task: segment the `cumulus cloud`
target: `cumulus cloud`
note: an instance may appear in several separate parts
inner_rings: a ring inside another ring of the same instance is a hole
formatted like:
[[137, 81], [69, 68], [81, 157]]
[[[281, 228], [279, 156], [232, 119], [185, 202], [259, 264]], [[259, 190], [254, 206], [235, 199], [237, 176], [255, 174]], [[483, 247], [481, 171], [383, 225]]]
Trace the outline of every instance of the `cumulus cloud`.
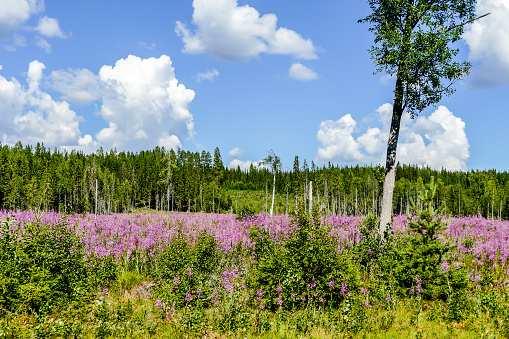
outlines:
[[59, 25], [59, 23], [57, 19], [45, 16], [42, 18], [40, 18], [38, 25], [35, 29], [36, 30], [42, 35], [46, 36], [47, 37], [53, 37], [66, 38], [67, 36], [68, 35], [64, 34]]
[[244, 150], [237, 147], [233, 148], [235, 149], [230, 150], [228, 154], [229, 156], [230, 157], [236, 159], [240, 158], [244, 153]]
[[2, 121], [0, 129], [2, 143], [12, 144], [18, 141], [31, 144], [42, 142], [49, 146], [57, 146], [69, 143], [76, 144], [80, 135], [79, 124], [81, 120], [65, 101], [56, 101], [47, 93], [41, 90], [40, 85], [45, 65], [37, 61], [32, 61], [29, 65], [26, 79], [28, 87], [23, 86], [14, 77], [9, 80], [0, 75], [0, 117]]
[[254, 8], [247, 5], [239, 6], [237, 0], [193, 0], [194, 11], [193, 15], [194, 33], [184, 23], [177, 21], [175, 31], [184, 43], [183, 53], [198, 54], [208, 53], [217, 58], [228, 61], [236, 61], [247, 60], [259, 56], [261, 53], [291, 55], [297, 58], [306, 59], [317, 59], [316, 49], [311, 39], [305, 39], [299, 34], [285, 27], [277, 27], [277, 18], [275, 14], [268, 14], [262, 15]]
[[318, 79], [318, 74], [309, 68], [305, 66], [300, 63], [293, 63], [289, 70], [289, 77], [295, 80], [304, 81], [308, 81]]
[[[466, 163], [469, 157], [469, 144], [465, 132], [465, 123], [457, 117], [445, 106], [440, 106], [428, 117], [420, 116], [412, 121], [406, 113], [402, 119], [397, 154], [397, 160], [402, 163], [422, 165], [437, 169], [444, 168], [451, 170], [467, 170]], [[384, 104], [377, 110], [380, 127], [371, 127], [358, 137], [353, 136], [359, 133], [356, 122], [349, 113], [336, 121], [328, 120], [321, 123], [317, 136], [320, 143], [316, 160], [321, 162], [356, 163], [384, 163], [392, 109], [392, 105]]]
[[470, 49], [469, 59], [474, 61], [481, 63], [472, 70], [472, 74], [469, 78], [472, 82], [474, 86], [485, 88], [507, 83], [509, 82], [509, 20], [509, 3], [505, 0], [478, 0], [476, 7], [476, 14], [481, 15], [491, 13], [489, 16], [478, 20], [473, 23], [468, 25], [463, 37]]
[[244, 171], [248, 171], [252, 164], [255, 168], [260, 167], [264, 167], [263, 161], [261, 160], [253, 162], [249, 160], [245, 161], [240, 160], [238, 159], [234, 159], [229, 163], [228, 167], [232, 169], [236, 169], [236, 168], [240, 167], [240, 169]]
[[220, 74], [216, 69], [213, 69], [205, 72], [201, 72], [197, 73], [197, 81], [200, 82], [207, 80], [211, 82]]
[[54, 71], [46, 78], [46, 86], [61, 93], [63, 99], [71, 103], [78, 104], [88, 104], [100, 99], [102, 87], [99, 76], [86, 69], [80, 69], [74, 70], [71, 69], [67, 70], [60, 70]]
[[[162, 146], [168, 149], [182, 147], [182, 138], [193, 139], [195, 135], [193, 117], [188, 108], [196, 94], [177, 81], [170, 57], [164, 55], [159, 58], [144, 59], [131, 55], [126, 58], [118, 60], [113, 66], [104, 65], [97, 75], [85, 69], [53, 71], [48, 77], [44, 75], [45, 65], [37, 61], [30, 62], [25, 87], [15, 78], [10, 79], [0, 76], [0, 118], [3, 122], [0, 126], [0, 139], [3, 143], [12, 144], [20, 140], [24, 143], [44, 142], [48, 146], [57, 146], [67, 149], [76, 149], [91, 153], [101, 146], [105, 149], [118, 148], [133, 151]], [[107, 125], [95, 134], [80, 135], [79, 125], [82, 120], [70, 107], [69, 102], [81, 104], [97, 103], [100, 107], [99, 114]], [[48, 87], [62, 94], [62, 101], [55, 100], [40, 87]]]
[[114, 147], [118, 147], [136, 150], [151, 148], [155, 145], [160, 145], [173, 148], [181, 146], [180, 137], [187, 136], [191, 140], [195, 136], [193, 117], [188, 108], [195, 95], [194, 91], [177, 82], [170, 57], [164, 55], [159, 58], [142, 59], [136, 56], [131, 55], [124, 59], [118, 60], [114, 66], [103, 66], [98, 74], [103, 87], [103, 102], [99, 114], [109, 125], [96, 134], [97, 141], [108, 149]]
[[329, 120], [321, 122], [319, 130], [317, 134], [317, 138], [321, 144], [318, 150], [318, 159], [324, 162], [330, 161], [345, 162], [349, 163], [354, 162], [364, 162], [366, 159], [365, 155], [361, 152], [361, 145], [356, 141], [352, 135], [356, 128], [356, 122], [349, 113], [336, 121]]
[[29, 20], [32, 15], [40, 13], [44, 10], [44, 0], [2, 0], [0, 3], [0, 38], [4, 38], [8, 36], [9, 31], [18, 29]]

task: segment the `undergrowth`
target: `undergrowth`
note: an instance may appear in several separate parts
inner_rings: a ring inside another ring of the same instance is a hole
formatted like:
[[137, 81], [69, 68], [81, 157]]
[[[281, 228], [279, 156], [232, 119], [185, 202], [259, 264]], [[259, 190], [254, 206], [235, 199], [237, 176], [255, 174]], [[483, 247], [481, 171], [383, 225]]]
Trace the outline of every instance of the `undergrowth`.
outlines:
[[[0, 244], [0, 338], [116, 338], [120, 337], [157, 338], [352, 338], [430, 338], [509, 337], [509, 296], [505, 263], [494, 268], [486, 275], [467, 259], [458, 259], [449, 243], [439, 234], [444, 225], [439, 209], [432, 208], [434, 186], [432, 182], [420, 196], [423, 208], [414, 207], [409, 218], [409, 234], [394, 233], [390, 230], [382, 237], [377, 233], [377, 217], [367, 216], [360, 228], [360, 237], [349, 247], [338, 248], [326, 225], [322, 225], [317, 218], [302, 212], [295, 218], [293, 231], [286, 240], [274, 241], [263, 227], [250, 229], [253, 251], [221, 251], [215, 239], [204, 231], [192, 237], [179, 233], [170, 244], [151, 257], [135, 252], [128, 258], [98, 257], [87, 255], [73, 229], [63, 221], [53, 225], [44, 225], [37, 220], [17, 229], [10, 220], [2, 221]], [[472, 279], [473, 271], [480, 279]]]

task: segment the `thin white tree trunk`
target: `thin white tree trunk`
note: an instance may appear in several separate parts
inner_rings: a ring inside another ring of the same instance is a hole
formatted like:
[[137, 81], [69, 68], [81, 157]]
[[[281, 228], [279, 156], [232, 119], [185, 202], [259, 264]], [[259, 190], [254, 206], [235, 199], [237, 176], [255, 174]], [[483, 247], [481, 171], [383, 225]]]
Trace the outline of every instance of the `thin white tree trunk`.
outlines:
[[312, 200], [313, 201], [312, 185], [312, 181], [310, 181], [309, 186], [309, 212], [311, 216], [312, 214], [313, 204]]
[[273, 181], [273, 187], [272, 200], [270, 212], [270, 215], [273, 215], [274, 202], [275, 198], [275, 193], [276, 177], [276, 173], [274, 170]]

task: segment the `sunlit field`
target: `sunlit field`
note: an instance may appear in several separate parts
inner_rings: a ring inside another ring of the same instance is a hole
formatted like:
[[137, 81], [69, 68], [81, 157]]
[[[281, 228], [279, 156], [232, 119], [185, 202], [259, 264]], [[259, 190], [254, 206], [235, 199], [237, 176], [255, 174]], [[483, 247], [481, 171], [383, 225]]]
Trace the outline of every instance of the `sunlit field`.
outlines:
[[[381, 244], [373, 217], [314, 217], [259, 214], [242, 218], [232, 214], [179, 213], [153, 213], [98, 215], [63, 215], [53, 212], [21, 212], [3, 211], [0, 215], [2, 222], [1, 259], [0, 337], [202, 337], [206, 338], [275, 337], [287, 338], [300, 337], [326, 338], [333, 337], [503, 337], [509, 335], [508, 289], [509, 222], [476, 217], [460, 218], [442, 218], [437, 235], [428, 239], [412, 227], [406, 216], [395, 216], [391, 234]], [[413, 220], [424, 220], [416, 214]]]

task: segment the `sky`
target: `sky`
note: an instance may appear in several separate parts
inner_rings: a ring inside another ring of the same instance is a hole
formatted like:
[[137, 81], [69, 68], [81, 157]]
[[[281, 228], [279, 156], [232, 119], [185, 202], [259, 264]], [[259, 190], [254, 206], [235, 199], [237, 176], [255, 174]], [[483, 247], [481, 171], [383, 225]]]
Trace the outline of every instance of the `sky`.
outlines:
[[[309, 164], [366, 165], [384, 163], [391, 113], [395, 80], [382, 73], [374, 74], [375, 67], [368, 50], [374, 43], [368, 25], [357, 22], [371, 13], [367, 1], [181, 0], [74, 0], [70, 1], [40, 0], [0, 0], [0, 142], [5, 145], [42, 143], [52, 149], [94, 152], [98, 149], [137, 152], [159, 146], [202, 152], [219, 148], [225, 165], [245, 169], [265, 158], [271, 150], [281, 158], [284, 170], [292, 170], [295, 155]], [[457, 59], [472, 62], [471, 75], [455, 84], [456, 93], [422, 112], [414, 120], [405, 114], [398, 144], [398, 161], [402, 163], [463, 171], [493, 169], [506, 172], [509, 167], [509, 148], [505, 139], [509, 116], [509, 0], [477, 0], [476, 13], [490, 15], [469, 25], [461, 40], [454, 46], [461, 49]]]

